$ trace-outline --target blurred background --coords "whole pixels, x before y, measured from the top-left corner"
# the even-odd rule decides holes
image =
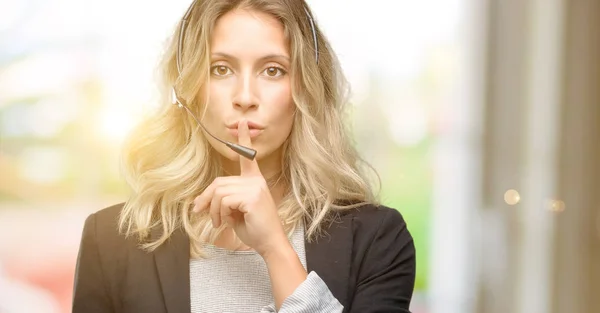
[[[370,0],[309,0],[315,18],[335,48],[353,88],[353,125],[357,143],[382,176],[382,202],[401,211],[414,237],[418,253],[417,280],[412,309],[413,313],[592,313],[600,310],[600,211],[600,0]],[[127,191],[118,171],[119,146],[128,131],[156,103],[155,68],[164,43],[192,0],[3,0],[0,4],[0,313],[69,313],[76,257],[84,219],[88,214],[126,199]]]

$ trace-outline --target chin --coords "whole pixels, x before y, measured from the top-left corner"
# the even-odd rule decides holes
[[[216,140],[213,144],[212,140],[210,143],[212,147],[217,153],[221,158],[231,161],[239,161],[239,155],[224,144],[217,141]]]
[[[213,149],[223,158],[230,161],[235,162],[239,162],[240,155],[228,147],[224,144],[215,140],[210,142]],[[257,150],[256,159],[258,160],[262,159],[265,154],[262,146],[258,145],[259,146],[253,146],[253,149]]]

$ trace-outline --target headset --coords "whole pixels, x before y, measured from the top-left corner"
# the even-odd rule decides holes
[[[207,130],[200,120],[192,113],[188,106],[184,105],[177,95],[175,85],[172,88],[172,103],[177,106],[186,110],[195,120],[207,134],[225,145],[240,155],[247,158],[247,159],[254,160],[257,152],[253,149],[234,143],[223,140],[215,136]],[[188,18],[194,6],[198,0],[194,0],[186,12],[182,19],[179,34],[177,55],[176,55],[178,74],[179,72],[179,79],[181,78],[182,70],[182,64],[181,57],[183,48],[184,36],[188,21]],[[318,65],[318,48],[316,31],[313,20],[306,6],[304,9],[310,24],[315,48],[315,58]]]

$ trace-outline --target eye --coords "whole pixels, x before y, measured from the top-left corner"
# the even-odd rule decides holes
[[[264,73],[269,77],[277,77],[285,75],[287,72],[283,69],[279,67],[273,66],[266,68],[263,73]]]
[[[211,67],[211,74],[217,76],[226,76],[231,74],[231,69],[226,66],[222,65],[216,65]]]

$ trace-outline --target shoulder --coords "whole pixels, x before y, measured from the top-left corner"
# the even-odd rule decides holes
[[[91,214],[87,219],[95,219],[96,223],[102,225],[106,225],[110,224],[114,226],[118,224],[118,220],[125,203],[118,203],[104,208],[97,211]]]
[[[118,224],[120,213],[125,203],[120,203],[99,210],[89,215],[86,219],[83,228],[83,239],[88,241],[93,241],[99,250],[112,251],[118,250],[120,247],[124,247],[128,241],[123,234],[120,233]]]
[[[337,211],[331,222],[325,227],[322,235],[325,240],[317,240],[317,243],[327,246],[333,244],[343,246],[353,251],[354,257],[362,259],[367,255],[378,255],[387,251],[394,250],[408,256],[414,256],[414,245],[413,238],[400,211],[394,208],[383,205],[366,204],[355,208]]]
[[[384,205],[366,204],[351,210],[347,214],[352,214],[355,218],[359,218],[366,221],[372,221],[376,220],[378,221],[382,221],[386,218],[392,218],[398,221],[403,220],[402,216],[399,210],[394,208],[389,207]]]
[[[95,212],[89,215],[86,219],[84,228],[92,228],[96,234],[109,235],[116,235],[118,232],[118,222],[121,211],[125,203],[120,203],[102,209]]]
[[[357,257],[363,258],[368,255],[373,256],[377,259],[382,260],[386,254],[396,254],[396,256],[404,258],[415,258],[415,250],[413,238],[405,221],[400,211],[397,209],[383,205],[375,205],[369,204],[353,209],[349,210],[341,215],[342,225],[346,224],[351,227],[353,235],[352,241],[353,250],[358,254]]]
[[[356,232],[367,234],[374,234],[381,231],[400,230],[405,231],[410,236],[408,232],[406,223],[402,215],[398,209],[393,208],[383,205],[366,204],[362,206],[339,213],[342,220],[346,219],[351,221]]]

